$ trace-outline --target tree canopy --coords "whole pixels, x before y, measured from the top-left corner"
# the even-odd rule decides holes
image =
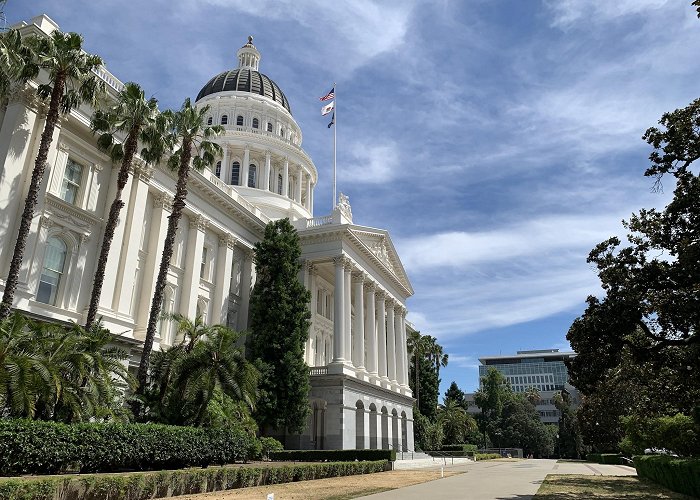
[[[261,369],[260,397],[255,417],[263,431],[276,433],[299,433],[304,430],[310,409],[308,399],[310,388],[308,367],[303,359],[304,346],[308,338],[310,323],[309,301],[310,293],[299,280],[301,250],[298,234],[287,218],[268,223],[263,239],[255,245],[255,262],[257,277],[250,301],[251,321],[251,353]]]

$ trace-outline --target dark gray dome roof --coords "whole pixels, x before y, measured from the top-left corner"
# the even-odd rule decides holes
[[[270,98],[281,105],[291,114],[290,105],[285,95],[276,83],[265,75],[255,70],[247,68],[239,68],[232,70],[223,72],[213,78],[202,88],[197,96],[196,101],[206,96],[220,92],[229,91],[240,91],[253,93]]]

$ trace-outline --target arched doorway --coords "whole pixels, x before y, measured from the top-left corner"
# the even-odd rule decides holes
[[[327,404],[325,400],[314,400],[312,403],[312,416],[311,437],[311,441],[314,449],[324,449],[325,433],[325,419]]]
[[[407,421],[407,417],[405,411],[402,411],[401,416],[401,433],[402,451],[408,451],[408,442]]]
[[[398,451],[399,449],[399,427],[400,423],[396,409],[392,409],[392,448]]]
[[[389,427],[388,411],[386,407],[382,407],[381,412],[381,431],[382,449],[389,449],[389,432],[388,425]]]
[[[370,441],[370,449],[377,449],[378,445],[378,415],[376,406],[373,402],[369,407],[370,411],[369,421]]]
[[[356,449],[365,449],[365,432],[364,423],[365,409],[362,401],[358,400],[356,403],[355,426],[356,426]]]

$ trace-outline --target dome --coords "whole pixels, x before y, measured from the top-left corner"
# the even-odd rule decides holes
[[[220,92],[232,91],[247,92],[267,97],[281,105],[291,114],[291,110],[287,98],[277,84],[268,77],[258,71],[260,55],[253,43],[253,36],[248,36],[248,42],[239,49],[237,53],[239,64],[237,69],[226,71],[215,76],[202,88],[197,96],[196,101],[206,96]]]
[[[237,68],[237,69],[226,71],[219,74],[214,77],[202,88],[197,96],[196,101],[206,96],[220,92],[231,91],[239,91],[248,92],[266,97],[280,104],[291,114],[290,105],[285,95],[276,83],[267,76],[256,70],[248,68]]]

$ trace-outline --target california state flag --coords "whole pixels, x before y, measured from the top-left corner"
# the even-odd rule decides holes
[[[326,115],[335,109],[334,108],[335,102],[333,101],[328,104],[322,107],[321,112],[322,115]]]

